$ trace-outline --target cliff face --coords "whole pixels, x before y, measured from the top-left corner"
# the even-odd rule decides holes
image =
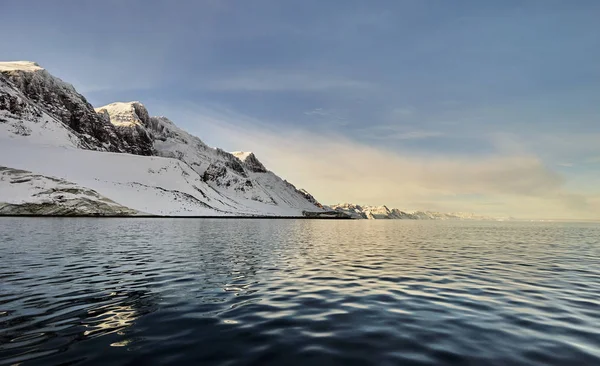
[[[201,140],[178,127],[166,117],[151,117],[143,103],[135,101],[113,103],[96,109],[96,111],[107,115],[111,123],[117,128],[117,132],[127,141],[138,141],[138,145],[144,145],[147,137],[151,143],[151,148],[155,156],[174,158],[186,163],[210,186],[223,195],[275,206],[288,206],[303,210],[320,210],[322,206],[308,192],[299,190],[293,185],[267,170],[253,153],[239,152],[230,153],[217,148],[210,147]]]
[[[259,172],[264,173],[268,171],[264,166],[256,157],[253,152],[244,152],[239,151],[230,153],[245,164],[248,169],[254,172]]]
[[[128,104],[122,103],[115,103],[111,105],[95,109],[99,116],[100,115],[104,122],[114,127],[116,133],[122,142],[125,150],[131,153],[139,155],[154,155],[155,153],[153,146],[153,138],[147,129],[150,125],[150,117],[145,107],[138,102]],[[119,113],[111,114],[112,108],[119,110]]]
[[[122,141],[117,134],[114,126],[97,114],[94,109],[81,94],[77,93],[73,86],[53,76],[35,63],[28,62],[0,63],[0,72],[3,76],[9,82],[35,105],[62,122],[80,135],[87,148],[103,151],[123,152],[136,153],[135,149],[128,148]]]

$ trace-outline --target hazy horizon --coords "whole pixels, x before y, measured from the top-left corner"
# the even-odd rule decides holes
[[[0,32],[9,36],[0,38],[3,61],[33,60],[53,74],[72,84],[96,107],[117,101],[141,100],[152,115],[163,115],[212,146],[229,151],[253,151],[266,167],[327,204],[349,202],[357,204],[382,205],[407,211],[426,210],[529,219],[574,220],[600,220],[600,88],[598,2],[514,1],[491,3],[464,1],[458,3],[406,1],[257,2],[207,1],[173,4],[167,1],[79,1],[61,5],[37,0],[5,3],[0,18]]]

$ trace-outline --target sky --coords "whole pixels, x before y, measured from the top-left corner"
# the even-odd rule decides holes
[[[117,101],[141,100],[152,115],[164,115],[208,144],[231,151],[253,151],[270,170],[311,193],[323,203],[349,202],[414,210],[461,211],[487,215],[526,218],[600,219],[600,2],[595,0],[555,1],[338,0],[168,1],[144,0],[100,0],[16,1],[0,0],[0,60],[32,60],[72,85],[96,107]]]

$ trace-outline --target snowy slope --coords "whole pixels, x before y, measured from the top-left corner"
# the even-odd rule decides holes
[[[179,216],[252,215],[297,216],[303,214],[294,208],[271,205],[253,201],[245,201],[225,196],[215,190],[187,165],[178,160],[158,157],[148,157],[126,154],[112,153],[24,143],[23,141],[5,140],[0,139],[0,165],[18,169],[31,171],[41,175],[57,177],[90,189],[126,207],[148,214]]]
[[[211,188],[222,196],[234,201],[233,206],[239,205],[261,211],[276,212],[295,212],[299,216],[303,210],[321,211],[321,207],[313,198],[266,169],[253,153],[230,153],[210,147],[198,138],[177,127],[174,123],[165,117],[150,117],[145,107],[139,102],[117,102],[95,109],[100,113],[108,113],[111,122],[119,128],[118,132],[129,135],[125,128],[132,130],[142,128],[154,140],[153,147],[156,155],[178,159],[190,166]]]
[[[137,212],[122,206],[92,190],[58,178],[36,174],[26,171],[0,167],[0,214],[19,215],[129,215],[137,215]]]
[[[103,151],[125,152],[149,155],[148,151],[144,150],[144,146],[134,145],[129,145],[118,136],[115,128],[111,123],[95,112],[93,108],[82,95],[78,93],[72,85],[52,75],[46,70],[35,63],[26,61],[18,61],[16,62],[0,62],[0,77],[13,88],[21,93],[28,99],[29,103],[41,109],[79,134],[81,140],[88,148]]]
[[[308,192],[300,190],[268,170],[250,153],[237,157],[222,150],[209,147],[198,138],[180,129],[165,117],[150,117],[145,107],[139,102],[115,103],[94,110],[70,85],[52,76],[36,64],[27,62],[0,63],[0,166],[31,172],[42,180],[37,186],[44,186],[55,177],[81,189],[88,189],[127,208],[146,214],[210,216],[217,215],[250,215],[301,216],[303,211],[321,212],[322,208]],[[15,192],[13,180],[5,179],[0,184],[3,192]],[[38,191],[31,186],[30,203],[39,202]],[[27,202],[20,190],[20,202]],[[85,131],[98,132],[94,137]],[[128,150],[137,155],[121,153]],[[77,131],[74,124],[85,132]]]
[[[37,63],[26,61],[14,61],[10,62],[0,62],[0,72],[12,72],[16,71],[33,72],[42,71],[43,69]]]

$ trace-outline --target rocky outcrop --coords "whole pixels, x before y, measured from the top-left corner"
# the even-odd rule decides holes
[[[82,187],[62,179],[36,174],[22,170],[0,167],[0,215],[51,215],[70,216],[128,216],[140,214],[138,212],[118,204],[93,190]]]
[[[320,208],[323,208],[323,205],[316,200],[314,196],[313,196],[308,192],[304,189],[299,189],[298,192],[304,196],[306,200],[312,203],[316,206]]]
[[[363,208],[359,205],[348,203],[344,203],[342,204],[336,204],[329,206],[325,206],[325,210],[333,210],[344,213],[353,218],[358,219],[367,219],[367,215],[363,212]]]
[[[49,74],[46,70],[31,62],[16,62],[14,63],[6,63],[0,67],[0,73],[17,89],[37,106],[58,119],[80,135],[88,148],[105,151],[136,153],[125,146],[117,134],[115,127],[97,114],[94,109],[81,94],[77,93],[73,86]]]
[[[11,114],[14,118],[27,119],[39,119],[42,115],[41,110],[35,106],[28,103],[25,100],[15,93],[10,93],[8,88],[0,88],[0,110],[5,111],[6,114]],[[0,77],[0,83],[5,84],[7,82],[1,74]]]
[[[113,103],[96,109],[97,113],[108,114],[111,123],[117,128],[119,134],[126,140],[131,136],[136,136],[138,146],[143,146],[147,142],[139,140],[139,136],[143,135],[142,131],[151,138],[154,155],[178,159],[187,164],[202,177],[203,181],[210,185],[216,190],[227,196],[238,197],[271,205],[276,205],[296,207],[300,209],[313,209],[319,211],[323,207],[307,192],[297,190],[295,186],[277,176],[266,168],[252,152],[238,152],[230,153],[218,148],[211,148],[198,138],[177,127],[174,123],[165,117],[151,117],[142,103],[134,101]]]
[[[113,125],[117,134],[120,138],[126,151],[139,155],[154,155],[153,141],[153,137],[147,129],[151,126],[150,117],[145,107],[140,102],[133,102],[131,103],[114,103],[101,108],[95,109],[99,116],[107,123]]]
[[[231,154],[244,164],[250,171],[264,173],[268,171],[264,166],[256,157],[253,152],[241,152],[232,152]]]
[[[329,211],[317,212],[303,211],[303,216],[308,218],[323,219],[352,219],[354,218],[345,213],[340,211],[331,210]]]
[[[38,143],[52,143],[57,145],[85,149],[91,148],[79,134],[53,116],[49,114],[42,108],[32,102],[0,73],[0,136],[4,134],[13,137],[28,137]]]

